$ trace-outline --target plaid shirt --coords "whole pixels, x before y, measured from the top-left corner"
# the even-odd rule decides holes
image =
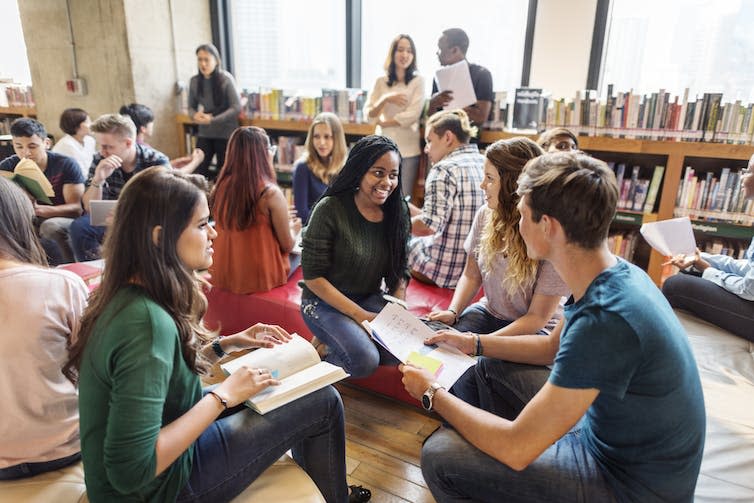
[[[480,187],[483,176],[484,157],[480,154],[476,145],[470,144],[459,147],[432,167],[426,182],[424,205],[422,211],[422,221],[435,233],[429,236],[417,237],[411,239],[408,262],[410,267],[431,279],[439,286],[445,288],[454,288],[463,271],[466,259],[466,253],[463,245],[472,225],[477,210],[484,202],[483,193]]]
[[[132,172],[127,173],[120,168],[116,168],[110,176],[106,179],[102,189],[102,200],[117,200],[122,189],[126,182],[135,174],[147,168],[162,165],[170,168],[169,160],[164,154],[145,145],[136,144],[136,155],[135,168]],[[94,157],[85,186],[88,188],[95,174],[96,167],[104,157],[98,152]]]

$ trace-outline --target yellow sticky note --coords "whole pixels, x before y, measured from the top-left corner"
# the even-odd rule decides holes
[[[443,362],[431,357],[423,355],[413,350],[408,356],[406,362],[418,367],[428,370],[435,378],[439,375],[443,367]]]

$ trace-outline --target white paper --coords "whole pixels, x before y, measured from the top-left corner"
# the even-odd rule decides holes
[[[672,219],[648,223],[644,223],[640,228],[640,232],[649,245],[660,253],[665,256],[674,256],[680,254],[694,254],[697,248],[690,220],[688,217],[681,217]]]
[[[445,344],[426,346],[423,341],[427,338],[433,336],[434,332],[411,313],[394,303],[388,303],[372,322],[364,322],[365,327],[375,340],[402,362],[405,363],[409,355],[413,352],[442,362],[442,366],[435,378],[441,386],[448,388],[453,385],[462,374],[470,367],[475,365],[476,361],[456,348]]]
[[[452,99],[450,103],[443,108],[446,110],[459,109],[476,103],[477,99],[473,86],[470,74],[468,62],[464,59],[457,63],[439,68],[435,74],[438,90],[441,92],[448,90],[452,91]]]

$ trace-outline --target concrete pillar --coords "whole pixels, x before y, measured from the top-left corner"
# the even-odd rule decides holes
[[[209,7],[205,0],[69,0],[71,19],[79,77],[86,80],[87,92],[85,96],[72,96],[66,91],[65,81],[73,77],[73,55],[65,0],[26,0],[18,3],[27,50],[38,117],[57,138],[63,134],[58,127],[59,116],[63,109],[70,107],[82,107],[94,118],[104,113],[116,112],[121,105],[132,102],[143,103],[154,110],[156,118],[154,135],[149,143],[173,158],[181,150],[177,138],[175,85],[177,81],[186,82],[196,71],[194,51],[196,46],[211,39]],[[175,51],[171,25],[175,27]]]

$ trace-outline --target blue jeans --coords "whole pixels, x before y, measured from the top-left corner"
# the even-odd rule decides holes
[[[294,459],[310,475],[327,502],[348,502],[348,489],[346,479],[344,417],[343,406],[338,392],[332,387],[326,387],[261,416],[243,405],[229,410],[204,431],[196,441],[190,478],[178,496],[178,502],[213,502],[228,501],[240,493],[288,450],[292,449]]]
[[[74,258],[79,262],[99,259],[101,255],[100,250],[100,246],[104,239],[106,228],[105,226],[92,226],[90,223],[90,217],[88,213],[75,219],[70,226],[69,232]]]
[[[353,378],[362,378],[371,375],[376,369],[378,365],[398,365],[399,361],[382,347],[377,345],[360,325],[316,296],[302,299],[301,308],[302,316],[307,326],[318,339],[328,346],[329,352],[324,361],[343,367]],[[380,312],[387,302],[382,297],[381,292],[362,296],[355,296],[350,299],[367,311]]]
[[[421,464],[424,477],[433,495],[439,503],[452,501],[527,502],[539,501],[578,502],[612,502],[615,498],[596,461],[588,451],[581,439],[581,424],[579,423],[545,451],[523,471],[516,471],[489,456],[470,444],[451,428],[442,427],[425,441],[422,451]],[[548,368],[518,364],[482,357],[476,365],[460,378],[464,381],[463,390],[477,390],[476,396],[460,397],[483,409],[510,420],[514,419],[545,383],[549,374]]]
[[[491,314],[479,301],[467,307],[462,313],[454,326],[455,329],[462,332],[470,332],[482,334],[488,334],[505,327],[511,323],[511,321],[498,318]]]
[[[81,453],[76,453],[64,458],[43,462],[23,463],[5,468],[0,469],[0,480],[9,480],[25,478],[56,470],[73,464],[81,459]]]

